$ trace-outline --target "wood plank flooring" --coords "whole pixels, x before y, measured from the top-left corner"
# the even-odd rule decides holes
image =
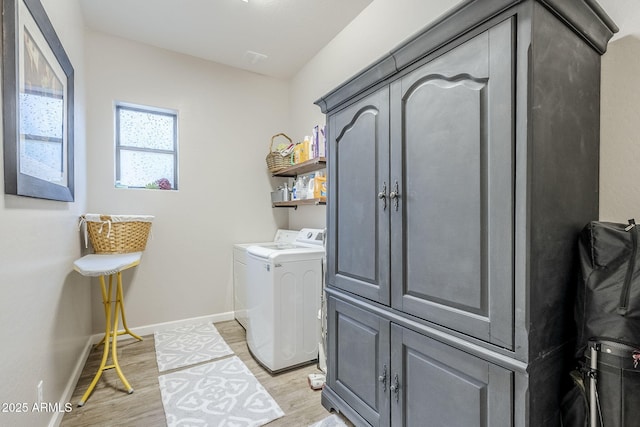
[[[124,374],[135,391],[132,395],[127,394],[114,369],[104,372],[94,391],[83,407],[76,407],[78,403],[94,376],[102,358],[102,346],[93,349],[84,368],[72,397],[73,410],[64,415],[61,426],[66,427],[95,426],[129,426],[133,427],[166,426],[166,421],[160,393],[153,335],[143,337],[143,341],[129,340],[118,341],[118,358]],[[310,389],[307,382],[307,374],[320,372],[314,364],[272,376],[252,358],[247,348],[244,329],[234,320],[215,324],[219,332],[234,352],[249,368],[258,380],[278,403],[286,416],[267,424],[271,427],[280,427],[284,426],[301,427],[308,426],[330,415],[320,404],[321,393]]]

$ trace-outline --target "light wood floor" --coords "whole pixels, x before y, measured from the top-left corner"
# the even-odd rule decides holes
[[[100,364],[102,353],[102,346],[93,349],[80,377],[72,398],[73,410],[65,414],[61,425],[65,427],[84,426],[166,426],[166,421],[160,393],[153,335],[145,336],[142,342],[130,339],[118,342],[118,354],[120,365],[128,381],[134,389],[134,394],[128,395],[113,369],[104,372],[94,391],[83,407],[77,407],[78,402],[87,388]],[[244,329],[235,321],[215,323],[219,332],[234,352],[249,368],[258,380],[276,401],[284,412],[285,416],[268,424],[269,427],[289,426],[306,427],[330,415],[320,404],[321,392],[311,390],[307,382],[307,374],[320,372],[314,364],[272,376],[258,364],[250,355],[246,344]]]

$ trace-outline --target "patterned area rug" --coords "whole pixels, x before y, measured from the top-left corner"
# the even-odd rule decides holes
[[[184,325],[174,329],[155,333],[155,343],[158,368],[161,372],[206,361],[233,354],[233,352],[221,336],[213,324],[209,323]]]
[[[160,376],[159,383],[168,426],[216,426],[255,427],[263,425],[284,415],[283,411],[252,374],[248,368],[237,356],[228,358]]]
[[[347,426],[339,416],[335,414],[333,414],[328,417],[310,426],[311,427],[347,427]]]

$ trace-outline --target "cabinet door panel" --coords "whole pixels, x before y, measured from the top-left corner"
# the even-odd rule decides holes
[[[393,141],[391,178],[399,183],[400,201],[398,211],[391,214],[393,306],[406,312],[507,348],[513,347],[513,111],[513,70],[512,21],[507,21],[459,46],[391,85],[392,136],[399,138]]]
[[[392,375],[399,377],[399,396],[391,395],[392,424],[396,426],[436,427],[469,426],[487,427],[512,425],[513,409],[513,373],[505,369],[397,325],[392,325]]]
[[[329,360],[327,385],[352,408],[373,426],[384,426],[389,425],[388,374],[390,370],[389,357],[389,321],[329,296],[328,301],[328,362]],[[385,381],[380,381],[380,376],[384,376]]]
[[[388,186],[389,164],[389,92],[387,87],[330,117],[329,154],[329,208],[328,227],[330,235],[327,242],[328,270],[328,280],[329,284],[379,302],[389,304],[389,216],[386,199],[378,199],[378,193]]]

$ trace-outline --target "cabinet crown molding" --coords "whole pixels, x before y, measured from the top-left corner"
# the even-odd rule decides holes
[[[417,61],[431,54],[456,38],[473,30],[501,14],[507,16],[530,10],[534,4],[540,4],[549,10],[601,55],[605,53],[608,42],[619,29],[598,3],[594,0],[467,0],[421,30],[375,62],[315,102],[325,114],[380,82],[384,81]]]

